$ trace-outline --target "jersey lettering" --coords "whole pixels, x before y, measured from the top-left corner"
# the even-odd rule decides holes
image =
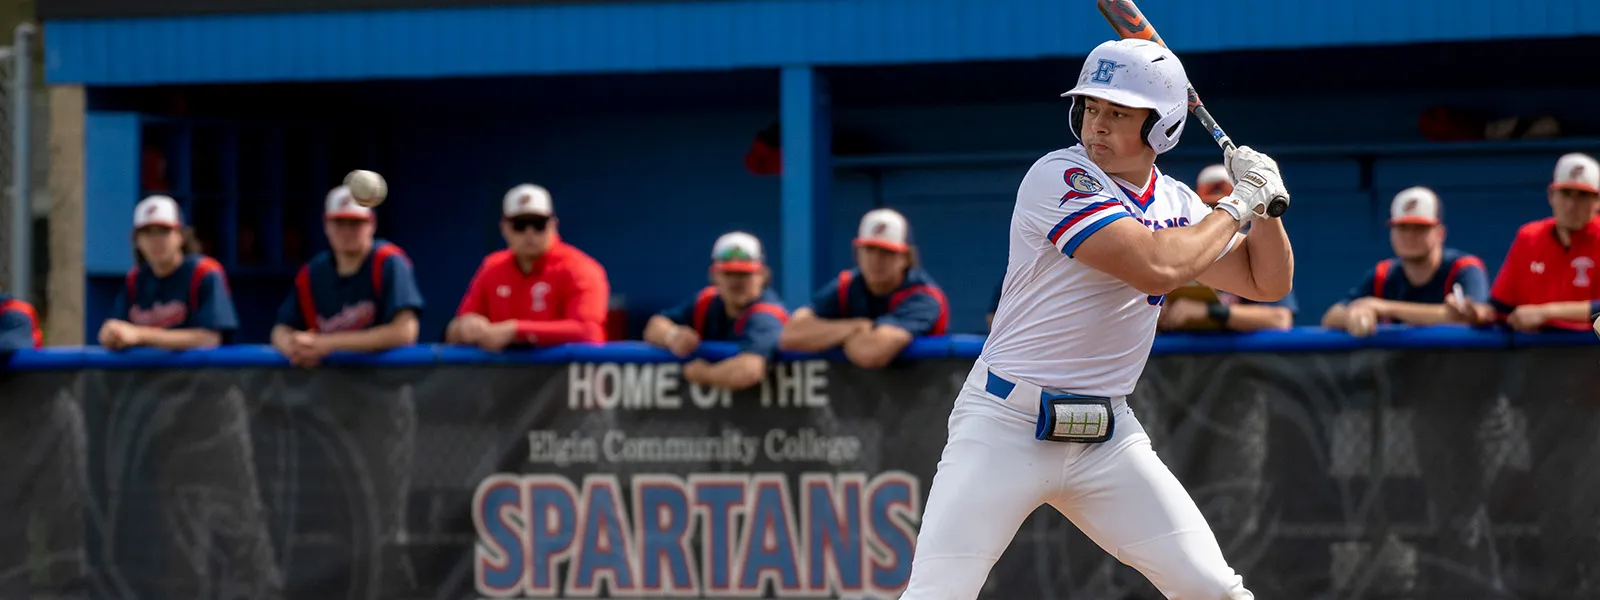
[[[226,280],[221,265],[209,257],[202,256],[195,260],[189,274],[187,301],[171,300],[153,303],[147,308],[141,305],[139,286],[142,266],[137,265],[130,269],[125,276],[126,298],[129,322],[137,325],[167,329],[182,326],[191,314],[200,312],[200,292],[207,276],[213,273],[219,274],[218,283],[226,290]]]
[[[981,358],[998,372],[1038,385],[1086,395],[1115,397],[1130,394],[1145,366],[1166,295],[1148,295],[1127,283],[1072,258],[1074,250],[1101,230],[1096,226],[1129,216],[1151,231],[1190,226],[1211,211],[1191,189],[1153,168],[1150,180],[1129,184],[1109,175],[1089,161],[1081,145],[1047,154],[1032,166],[1018,188],[1009,241],[1009,258],[1000,301]],[[1107,183],[1091,194],[1090,183]],[[1142,183],[1143,190],[1129,190]]]
[[[136,325],[165,329],[179,326],[186,320],[188,312],[186,306],[183,302],[175,301],[157,303],[146,309],[136,305],[129,306],[129,321]]]
[[[354,331],[364,329],[373,324],[376,318],[376,308],[372,301],[362,301],[352,305],[346,305],[338,314],[320,320],[319,329],[325,333],[330,333],[344,331]]]
[[[1571,262],[1571,266],[1577,271],[1573,284],[1578,287],[1588,287],[1591,282],[1589,272],[1595,266],[1595,262],[1590,258],[1586,256],[1581,256],[1576,258]]]
[[[539,281],[532,286],[530,293],[532,297],[532,310],[536,312],[543,312],[547,310],[547,305],[546,298],[551,291],[551,287],[547,282]]]

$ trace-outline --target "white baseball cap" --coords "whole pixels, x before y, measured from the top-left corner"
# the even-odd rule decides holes
[[[173,228],[180,228],[182,223],[181,213],[175,200],[169,196],[161,195],[152,195],[139,202],[134,209],[134,229],[138,229],[148,226],[159,226]]]
[[[1415,186],[1401,191],[1394,197],[1391,207],[1391,217],[1388,223],[1392,226],[1399,224],[1440,225],[1442,207],[1437,194],[1427,187]]]
[[[1198,175],[1194,191],[1207,203],[1214,203],[1232,191],[1233,187],[1226,166],[1219,164],[1214,164],[1204,168]]]
[[[549,192],[541,186],[530,184],[521,184],[510,189],[506,194],[503,201],[503,216],[507,218],[530,215],[549,216],[553,215],[553,204]]]
[[[857,236],[854,241],[855,246],[873,246],[896,252],[907,252],[910,241],[909,225],[904,216],[892,209],[882,208],[867,212],[861,220]]]
[[[373,216],[372,210],[357,203],[354,199],[349,188],[341,185],[332,189],[327,195],[325,209],[325,219],[371,220]]]
[[[1203,185],[1220,182],[1226,182],[1231,183],[1226,167],[1221,164],[1214,164],[1206,167],[1200,172],[1197,178],[1197,185]]]
[[[1600,164],[1594,158],[1582,153],[1570,153],[1561,157],[1556,164],[1553,181],[1551,185],[1552,189],[1572,189],[1594,193],[1600,193]]]
[[[714,244],[712,252],[713,268],[718,271],[751,273],[761,271],[764,267],[764,259],[761,244],[757,238],[749,233],[736,231],[725,234],[719,237]]]

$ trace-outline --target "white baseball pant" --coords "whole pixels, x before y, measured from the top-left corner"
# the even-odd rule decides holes
[[[996,371],[995,375],[1016,385],[1004,399],[986,391],[991,369],[978,359],[959,393],[949,420],[948,439],[935,475],[918,535],[909,584],[900,600],[971,600],[977,597],[990,571],[1028,515],[1043,503],[1049,503],[1109,554],[1140,571],[1170,600],[1250,600],[1255,598],[1224,559],[1215,536],[1190,496],[1153,450],[1147,435],[1123,397],[1114,399],[1115,428],[1112,439],[1100,444],[1049,442],[1033,438],[1041,389]]]

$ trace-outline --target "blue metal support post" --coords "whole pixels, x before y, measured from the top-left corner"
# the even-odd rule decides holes
[[[829,200],[832,173],[829,99],[824,77],[811,66],[790,66],[782,68],[780,97],[782,165],[780,224],[781,246],[781,280],[779,290],[790,307],[804,306],[818,284],[827,280],[836,267],[830,259]]]

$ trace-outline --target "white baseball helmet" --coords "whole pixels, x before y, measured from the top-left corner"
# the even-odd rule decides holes
[[[1076,97],[1089,96],[1119,105],[1152,110],[1142,130],[1147,143],[1158,155],[1173,148],[1181,136],[1187,115],[1187,76],[1177,57],[1167,49],[1151,41],[1133,38],[1108,41],[1099,45],[1086,57],[1075,88],[1061,95],[1072,99],[1071,126],[1074,136],[1081,138],[1084,104]]]

